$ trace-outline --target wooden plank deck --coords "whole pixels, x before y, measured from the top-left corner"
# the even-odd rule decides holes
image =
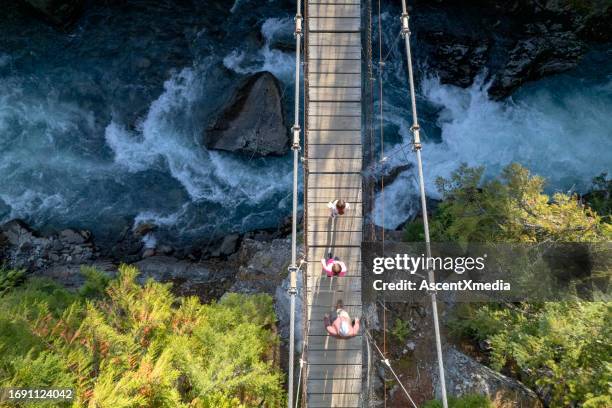
[[[321,407],[362,407],[362,335],[348,340],[340,340],[328,336],[323,325],[324,314],[334,314],[336,302],[342,300],[351,317],[362,317],[361,293],[362,188],[361,101],[361,0],[307,0],[307,46],[308,116],[306,120],[306,217],[305,236],[308,260],[305,297],[308,332],[307,367],[304,381],[305,405],[312,408]],[[330,252],[347,263],[347,275],[341,278],[323,276],[320,260]],[[326,203],[339,198],[344,199],[351,206],[345,215],[331,221]]]

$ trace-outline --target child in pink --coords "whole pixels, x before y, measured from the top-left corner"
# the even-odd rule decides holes
[[[347,269],[345,263],[330,257],[326,262],[325,258],[321,259],[321,263],[323,267],[323,269],[326,273],[328,277],[339,276],[337,277],[342,277],[346,275]]]

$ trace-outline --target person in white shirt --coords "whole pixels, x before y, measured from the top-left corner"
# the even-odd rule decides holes
[[[339,215],[344,215],[346,210],[350,209],[349,203],[348,203],[341,199],[336,200],[328,203],[327,205],[330,210],[330,215],[333,219]]]

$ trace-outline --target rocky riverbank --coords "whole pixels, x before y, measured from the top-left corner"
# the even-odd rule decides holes
[[[472,84],[477,75],[486,72],[491,85],[488,91],[492,97],[499,99],[509,96],[524,83],[574,68],[591,46],[612,42],[612,32],[609,22],[612,17],[612,4],[605,0],[507,0],[492,2],[473,0],[459,2],[448,0],[426,1],[418,0],[410,4],[414,22],[412,28],[416,35],[417,59],[425,61],[444,83],[466,87]],[[43,20],[59,30],[71,31],[91,4],[84,0],[20,0],[19,4],[23,11]],[[238,1],[230,8],[226,2],[213,0],[204,3],[211,9],[211,17],[202,22],[211,32],[221,34],[226,30],[223,23],[237,7]],[[271,47],[286,51],[292,51],[293,41],[282,39],[270,43]],[[122,0],[103,1],[107,7],[120,6],[127,2]],[[290,10],[294,2],[278,1],[278,8]],[[399,16],[398,4],[386,6],[383,2],[383,7],[390,7],[389,12]],[[255,37],[248,41],[262,41]]]
[[[612,5],[607,0],[508,0],[493,2],[474,0],[460,2],[445,0],[432,1],[416,1],[413,6],[413,29],[417,37],[417,59],[427,62],[444,83],[466,87],[472,84],[477,75],[485,72],[491,85],[488,92],[492,98],[499,99],[509,96],[523,84],[574,68],[591,46],[612,42],[612,32],[609,22],[612,17]]]

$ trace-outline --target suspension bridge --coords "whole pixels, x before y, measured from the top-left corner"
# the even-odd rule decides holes
[[[327,407],[350,408],[368,406],[363,379],[369,374],[364,367],[364,353],[373,340],[363,326],[358,335],[349,339],[339,339],[328,335],[323,321],[326,314],[334,315],[337,302],[341,300],[345,309],[353,319],[363,316],[361,289],[361,243],[363,239],[364,155],[362,128],[362,106],[363,84],[371,80],[371,69],[367,69],[369,78],[363,76],[362,17],[364,13],[361,0],[305,0],[303,10],[301,0],[297,0],[297,11],[295,21],[296,48],[295,83],[295,104],[293,132],[293,201],[292,258],[289,268],[291,309],[288,390],[288,407]],[[413,117],[413,142],[422,181],[419,128],[416,113],[407,10],[402,0],[401,30],[406,46]],[[304,261],[298,264],[297,255],[298,170],[303,139],[304,206]],[[295,343],[295,298],[298,294],[297,275],[303,268],[303,346],[300,350],[298,372],[294,373]],[[321,260],[330,254],[344,261],[347,267],[346,277],[329,277],[322,273]],[[351,205],[345,215],[332,218],[327,203],[341,198]],[[387,365],[414,406],[414,402],[381,350],[375,343],[373,348]],[[441,356],[435,295],[432,295],[438,351]],[[421,183],[423,214],[426,220],[424,189]],[[303,130],[300,124],[300,102],[303,102]],[[442,386],[445,379],[442,364],[439,358]],[[446,393],[443,386],[443,403],[446,408]],[[368,6],[371,21],[371,2]],[[429,237],[425,223],[427,244]],[[303,84],[300,80],[303,66]]]

